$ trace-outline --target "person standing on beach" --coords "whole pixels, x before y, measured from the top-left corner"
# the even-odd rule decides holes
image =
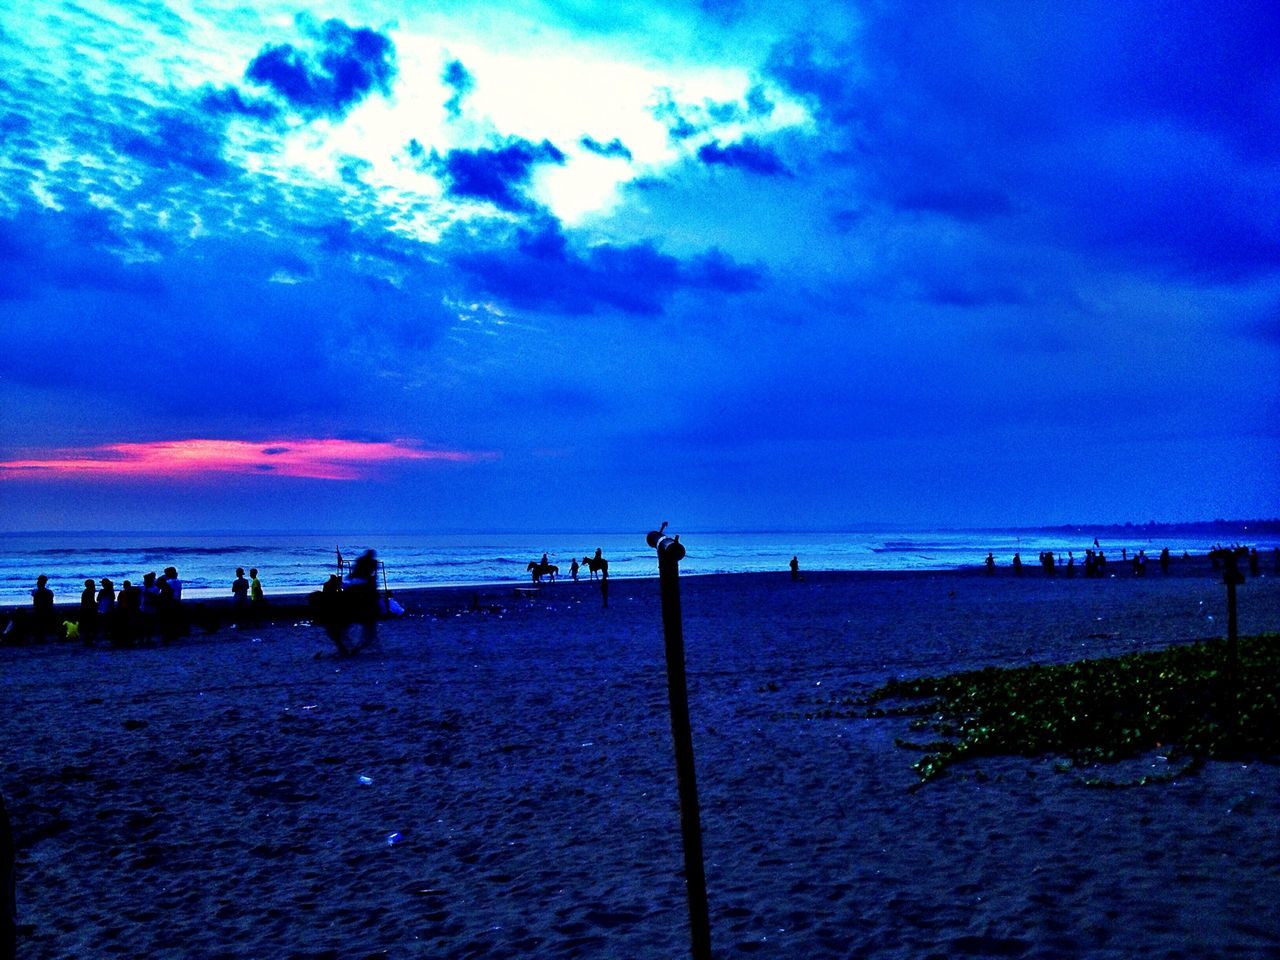
[[[171,566],[164,569],[164,576],[169,589],[169,594],[168,598],[169,608],[168,614],[170,631],[174,637],[185,636],[189,631],[182,605],[182,594],[184,583],[180,578],[175,567]]]
[[[250,608],[252,616],[255,620],[259,619],[263,616],[265,609],[265,599],[263,589],[258,577],[258,568],[251,568],[249,572],[250,580]]]
[[[799,564],[797,555],[793,555],[789,563],[791,577],[792,581],[799,581]]]
[[[115,626],[115,618],[116,596],[113,582],[108,578],[101,578],[100,583],[100,589],[97,596],[96,616],[100,631],[111,641]]]
[[[1022,576],[1022,564],[1019,553],[1015,552],[1012,562],[1012,566],[1015,576]]]
[[[54,593],[47,587],[48,577],[42,574],[37,579],[35,589],[31,591],[33,602],[33,617],[32,626],[33,638],[38,641],[44,640],[47,634],[53,628],[54,614]]]
[[[995,571],[995,560],[992,552],[989,552],[985,560],[986,574],[989,576],[994,575]]]
[[[236,568],[236,578],[231,587],[231,591],[233,595],[233,606],[238,611],[242,611],[248,606],[249,581],[245,578],[243,568]]]
[[[377,636],[377,623],[380,606],[377,587],[378,567],[376,552],[370,549],[365,551],[352,565],[350,574],[343,585],[343,594],[348,602],[351,619],[361,625],[362,633],[361,643],[352,649],[346,645],[344,629],[341,643],[335,640],[341,653],[347,654],[373,643]]]
[[[571,577],[574,582],[577,582],[578,578],[579,564],[577,559],[575,556],[572,561],[570,569]]]
[[[87,645],[91,645],[97,630],[97,612],[95,584],[94,579],[86,579],[80,600],[79,631],[82,641]]]
[[[163,596],[154,572],[149,572],[143,576],[139,607],[142,638],[148,641],[152,639],[158,621],[160,617],[163,604]]]

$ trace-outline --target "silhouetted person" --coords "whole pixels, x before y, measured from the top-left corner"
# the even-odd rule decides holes
[[[181,603],[182,599],[183,581],[179,578],[178,573],[175,567],[170,566],[164,569],[164,574],[172,591],[175,603]]]
[[[239,614],[246,613],[248,605],[249,581],[245,578],[243,568],[236,568],[236,578],[231,587],[231,591],[233,595],[233,608]]]
[[[166,570],[157,579],[158,600],[156,612],[156,623],[161,640],[166,643],[176,638],[177,601],[175,599],[174,589]]]
[[[1074,578],[1075,574],[1075,564],[1073,552],[1069,551],[1066,569],[1066,574],[1067,578]]]
[[[97,595],[97,616],[100,627],[104,632],[109,632],[113,629],[116,610],[116,595],[113,582],[108,578],[102,578],[100,582],[100,589]]]
[[[1012,565],[1015,576],[1022,576],[1022,564],[1019,553],[1015,552],[1012,561]]]
[[[549,561],[548,555],[545,551],[542,556],[540,561],[540,565],[544,567],[550,566]]]
[[[578,579],[579,564],[576,556],[571,563],[570,571],[572,579],[575,583]]]
[[[138,629],[140,590],[127,579],[122,582],[122,586],[117,598],[116,628],[113,642],[120,646],[131,645],[135,642]]]
[[[316,619],[339,649],[343,650],[348,620],[343,593],[343,585],[341,577],[336,574],[331,574],[320,590],[312,594],[310,599],[315,612]]]
[[[144,575],[140,596],[139,619],[142,639],[149,642],[153,637],[160,618],[163,601],[161,590],[156,581],[156,574],[152,571]]]
[[[1250,576],[1255,578],[1259,576],[1260,564],[1257,548],[1253,547],[1250,551],[1248,561]]]
[[[608,569],[608,560],[602,557],[602,548],[597,548],[593,557],[583,557],[583,564],[587,566],[592,580],[596,579],[597,574],[607,575]]]
[[[1106,560],[1105,553],[1100,550],[1097,555],[1096,560],[1096,565],[1097,575],[1100,577],[1105,576],[1106,568]]]
[[[373,550],[367,550],[352,563],[350,574],[343,585],[343,594],[347,601],[347,610],[352,621],[361,625],[362,635],[360,643],[353,647],[347,644],[344,628],[342,638],[337,643],[341,654],[349,654],[376,641],[377,624],[380,608],[377,586],[378,568],[376,554]]]
[[[40,574],[37,579],[35,588],[31,592],[33,603],[33,613],[32,628],[33,638],[37,641],[42,641],[54,628],[54,593],[47,587],[48,577]]]
[[[186,615],[182,602],[184,583],[179,576],[176,568],[171,566],[164,569],[164,576],[167,586],[167,615],[169,632],[171,637],[185,636],[189,631]]]
[[[1161,549],[1159,556],[1159,564],[1163,575],[1168,575],[1170,566],[1170,552],[1167,546]]]
[[[797,556],[793,555],[789,563],[791,578],[794,582],[799,580],[799,564]]]
[[[79,614],[79,630],[82,641],[87,645],[92,643],[98,629],[98,625],[95,583],[94,579],[85,579],[84,588],[81,595]]]
[[[258,572],[256,568],[251,568],[249,572],[250,580],[250,610],[252,618],[256,621],[261,619],[265,613],[265,600],[263,588],[258,578]],[[375,576],[375,588],[376,586],[376,574]]]
[[[989,552],[985,560],[986,574],[989,576],[994,575],[995,571],[996,563],[992,552]]]

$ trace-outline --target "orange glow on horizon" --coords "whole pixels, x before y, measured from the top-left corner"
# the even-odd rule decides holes
[[[0,479],[39,476],[54,478],[120,477],[129,478],[169,478],[194,477],[210,473],[229,473],[329,480],[361,480],[379,466],[403,461],[437,461],[463,463],[497,459],[498,453],[424,448],[409,440],[373,441],[309,438],[303,439],[260,441],[197,439],[107,444],[83,448],[62,448],[34,454],[25,459],[0,460]]]

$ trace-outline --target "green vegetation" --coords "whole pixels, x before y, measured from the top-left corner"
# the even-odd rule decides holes
[[[961,760],[993,755],[1059,756],[1058,769],[1123,760],[1159,750],[1170,762],[1171,775],[1141,777],[1135,784],[1167,779],[1198,767],[1206,759],[1280,755],[1280,635],[1241,638],[1235,658],[1226,641],[1218,640],[1111,658],[1084,660],[1062,665],[993,668],[941,677],[892,682],[861,698],[843,700],[842,705],[862,707],[861,716],[914,715],[913,729],[930,729],[939,739],[927,744],[898,743],[927,753],[913,766],[923,781],[933,780]],[[825,715],[854,715],[837,709]],[[1095,778],[1085,782],[1100,785],[1106,782]]]

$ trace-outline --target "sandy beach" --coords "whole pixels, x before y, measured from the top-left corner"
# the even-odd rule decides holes
[[[377,647],[340,659],[320,628],[299,620],[192,635],[166,647],[120,650],[63,643],[0,649],[0,781],[16,834],[21,958],[685,957],[689,946],[657,580],[612,580],[607,611],[593,583],[555,583],[530,600],[505,587],[474,590],[430,590],[401,595],[410,616],[382,623]],[[718,957],[1274,957],[1280,953],[1280,765],[1212,762],[1200,774],[1166,785],[1114,790],[1085,788],[1078,773],[1056,773],[1052,758],[983,760],[916,791],[905,719],[819,720],[805,717],[835,696],[868,691],[889,678],[1120,653],[1223,635],[1225,590],[1206,564],[1169,577],[1076,579],[962,573],[757,575],[687,577],[682,584],[693,734],[702,804],[713,945]],[[1280,578],[1270,571],[1239,588],[1242,633],[1280,632]]]

